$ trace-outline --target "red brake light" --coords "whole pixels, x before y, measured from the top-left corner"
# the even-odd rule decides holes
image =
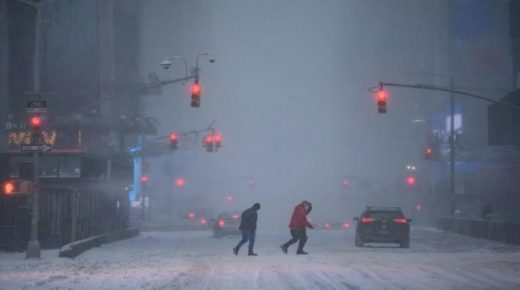
[[[324,225],[325,228],[330,229],[331,225],[327,223]]]
[[[349,229],[350,228],[350,224],[348,223],[344,223],[343,226],[344,229]]]
[[[200,218],[200,224],[202,225],[206,225],[207,223],[206,219],[202,218],[201,220]]]
[[[374,221],[375,219],[372,217],[363,217],[362,219],[361,217],[361,222],[364,223],[370,223]]]
[[[410,185],[415,185],[416,183],[416,178],[413,176],[408,176],[406,179],[407,184]]]
[[[219,227],[224,227],[225,225],[225,221],[223,220],[219,220],[218,223]]]
[[[189,219],[194,219],[195,217],[195,213],[191,212],[189,213],[187,214],[189,215],[187,215]]]
[[[407,222],[407,219],[405,218],[394,218],[393,221],[397,223],[404,224],[408,223]]]

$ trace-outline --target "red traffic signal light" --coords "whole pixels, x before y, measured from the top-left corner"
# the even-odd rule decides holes
[[[385,91],[382,86],[376,93],[376,98],[378,109],[378,113],[386,113],[387,111],[387,105],[388,95],[386,91]]]
[[[203,145],[206,149],[208,152],[212,152],[221,147],[223,138],[221,134],[209,134],[203,137]]]
[[[424,151],[425,157],[426,159],[431,160],[433,156],[433,149],[431,147],[427,147]]]
[[[182,178],[177,178],[175,182],[177,187],[183,187],[185,184],[185,180]]]
[[[213,136],[213,140],[215,143],[216,148],[221,147],[222,139],[222,135],[220,134],[216,134],[214,135]]]
[[[11,195],[15,193],[16,186],[14,182],[10,181],[6,181],[3,186],[3,190],[5,195]]]
[[[413,176],[408,176],[406,179],[406,183],[411,186],[415,185],[416,183],[417,182],[415,177]]]
[[[200,100],[202,91],[202,87],[201,86],[198,82],[194,82],[191,87],[191,106],[194,107],[200,107]]]
[[[207,152],[213,152],[214,150],[214,135],[209,134],[209,135],[204,136],[203,141],[203,146],[206,148]]]
[[[43,122],[41,117],[39,116],[32,116],[30,120],[30,124],[33,129],[39,129],[42,125]]]
[[[178,135],[176,133],[172,133],[168,136],[169,142],[170,140],[171,149],[173,150],[177,149],[178,139]]]
[[[144,184],[148,182],[149,178],[147,175],[143,175],[142,177],[141,175],[141,182]]]

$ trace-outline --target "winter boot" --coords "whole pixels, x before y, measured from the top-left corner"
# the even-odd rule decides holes
[[[286,253],[287,255],[288,249],[287,251],[287,246],[285,245],[281,245],[280,247],[285,255]]]
[[[257,256],[257,254],[253,252],[251,252],[247,254],[249,255],[247,256]]]
[[[240,250],[236,247],[233,248],[233,253],[236,255],[238,255],[238,250]]]
[[[307,255],[308,253],[302,250],[299,250],[299,252],[298,250],[296,254],[299,255]]]

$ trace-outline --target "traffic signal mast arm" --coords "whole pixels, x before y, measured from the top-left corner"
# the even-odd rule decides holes
[[[134,154],[140,151],[142,151],[143,147],[149,145],[154,144],[157,142],[155,141],[164,140],[169,140],[172,133],[169,134],[164,136],[161,136],[148,140],[144,143],[134,147],[129,148],[128,150],[129,152]],[[213,135],[215,133],[215,129],[211,127],[211,124],[210,127],[209,127],[205,129],[195,130],[179,133],[174,133],[177,137],[182,136],[186,136],[191,134],[195,134],[198,138],[198,135],[202,133],[209,132]],[[169,150],[168,150],[163,153],[169,152]]]
[[[125,92],[112,96],[100,99],[101,100],[86,105],[71,113],[78,113],[99,105],[105,102],[121,98],[126,97],[132,94],[132,93],[136,93],[150,89],[156,88],[175,83],[187,81],[191,79],[198,79],[198,75],[190,75],[185,77],[176,79],[161,81],[154,83],[150,83],[142,85],[137,88],[125,91]]]
[[[471,97],[482,100],[501,105],[520,112],[520,107],[510,104],[499,101],[486,97],[466,92],[452,89],[447,87],[430,85],[426,84],[405,84],[395,83],[379,82],[379,86],[375,87],[369,89],[370,92],[377,92],[375,91],[384,87],[384,86],[393,87],[399,87],[420,89],[429,90],[440,91],[452,93]]]

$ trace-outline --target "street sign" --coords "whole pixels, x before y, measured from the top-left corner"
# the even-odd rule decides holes
[[[47,101],[37,100],[30,100],[32,101],[27,101],[27,112],[30,113],[46,113],[47,111]]]
[[[5,121],[5,129],[8,130],[23,130],[27,129],[27,124],[25,123],[20,123],[7,121],[6,123]]]
[[[36,152],[34,151],[41,152],[46,152],[50,150],[51,148],[52,147],[47,144],[24,144],[20,145],[20,150],[24,152]]]

